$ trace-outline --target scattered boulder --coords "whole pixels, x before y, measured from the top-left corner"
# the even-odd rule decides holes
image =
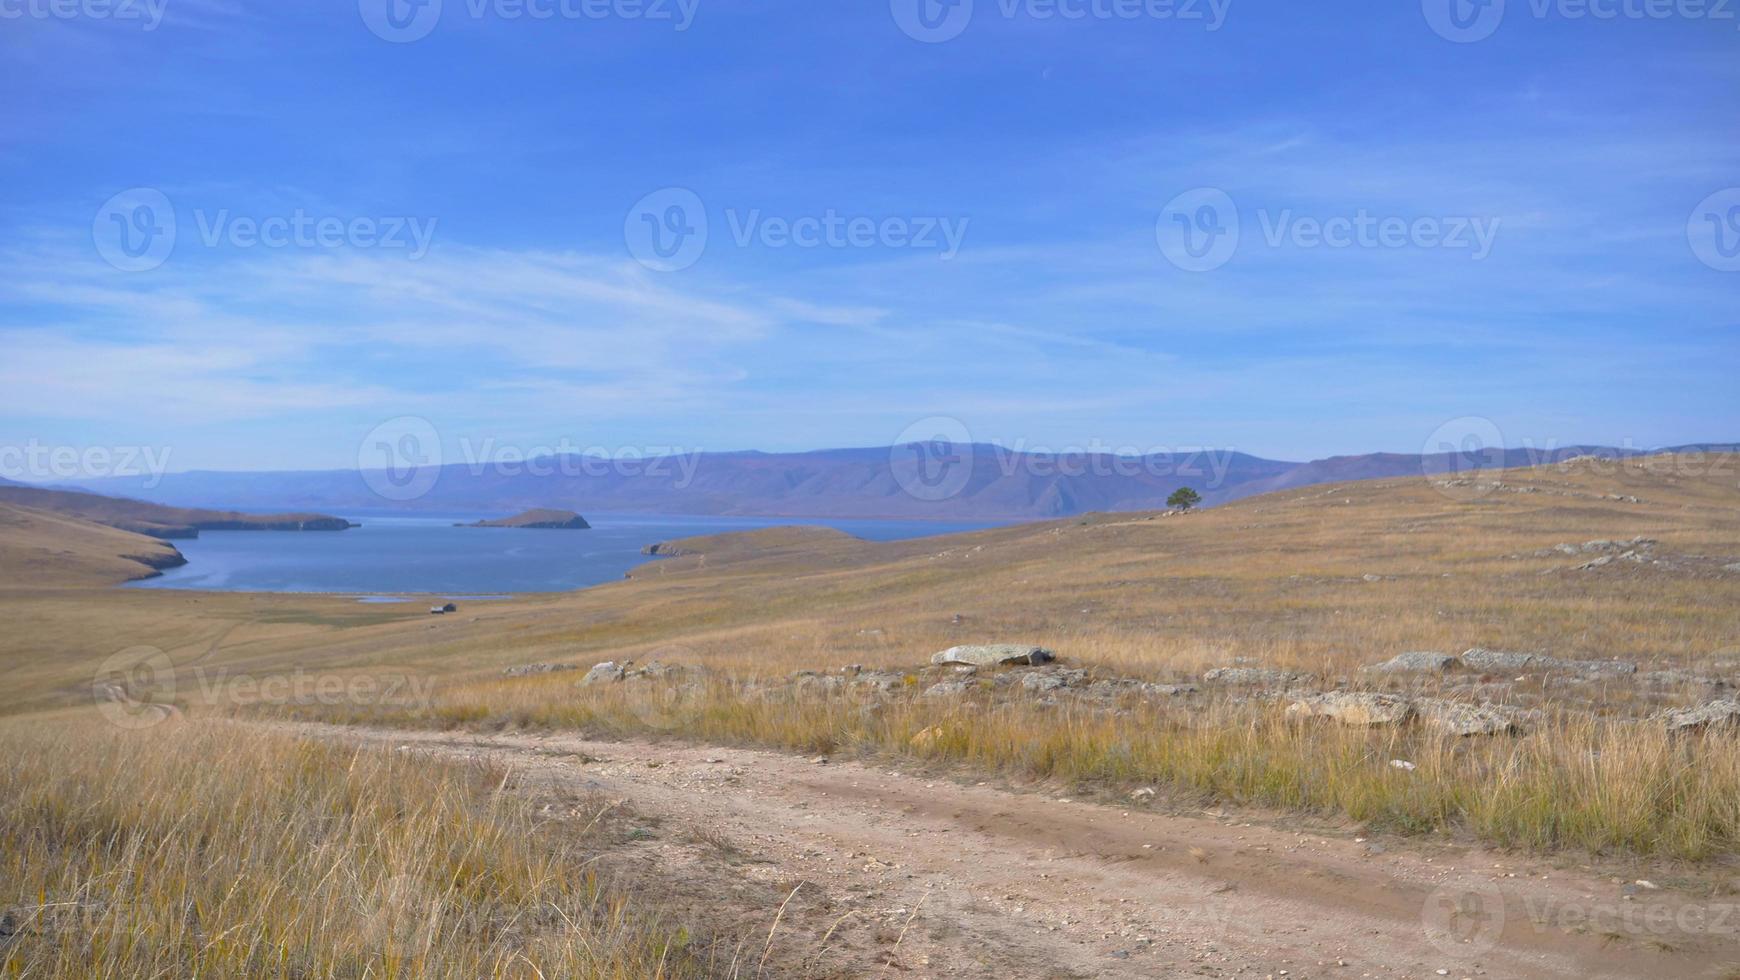
[[[593,666],[579,682],[579,686],[588,686],[620,682],[625,679],[625,669],[614,661],[606,661]]]
[[[1387,673],[1420,672],[1443,672],[1452,670],[1460,663],[1454,656],[1437,652],[1414,651],[1402,653],[1385,662],[1365,667],[1369,671]]]
[[[1402,724],[1413,715],[1413,707],[1409,700],[1395,695],[1346,692],[1335,692],[1308,696],[1295,701],[1287,709],[1288,716],[1329,718],[1345,725],[1356,727],[1375,727]]]
[[[640,666],[624,665],[626,679],[672,680],[691,675],[706,674],[705,669],[697,666],[690,666],[667,664],[657,660],[651,660]]]
[[[1719,687],[1726,686],[1726,682],[1720,678],[1678,668],[1665,669],[1640,673],[1636,677],[1642,683],[1659,686],[1667,686],[1693,684]]]
[[[1529,671],[1564,671],[1591,677],[1633,675],[1637,673],[1637,665],[1633,662],[1614,660],[1567,660],[1540,654],[1500,652],[1477,647],[1464,652],[1461,658],[1463,664],[1477,670],[1500,672]]]
[[[817,696],[831,694],[846,686],[847,680],[840,675],[815,673],[806,671],[794,676],[794,692],[800,696]]]
[[[965,695],[971,686],[966,681],[945,681],[936,684],[925,690],[923,696],[927,698],[944,698]]]
[[[899,673],[882,671],[871,671],[853,675],[848,682],[853,687],[865,688],[875,692],[890,693],[900,688],[904,682],[904,675]]]
[[[1026,665],[1036,666],[1054,661],[1057,657],[1050,651],[1042,647],[1011,644],[954,646],[932,656],[931,664],[962,664],[975,666]]]
[[[1309,683],[1315,679],[1314,674],[1269,668],[1237,667],[1223,667],[1210,670],[1203,675],[1203,681],[1209,684],[1235,686],[1289,687]]]
[[[1465,651],[1460,658],[1464,666],[1483,671],[1506,672],[1531,669],[1544,669],[1549,658],[1536,654],[1501,652],[1476,647]]]
[[[1685,733],[1740,727],[1740,701],[1730,698],[1710,702],[1697,707],[1667,711],[1658,716],[1666,725],[1670,732]]]
[[[1478,704],[1440,699],[1420,699],[1414,702],[1415,713],[1427,726],[1453,736],[1461,737],[1521,734],[1529,724],[1538,721],[1540,713],[1486,702]]]
[[[554,664],[540,663],[516,666],[505,668],[501,674],[506,677],[523,677],[570,671],[578,669],[574,664]]]
[[[1022,678],[1020,684],[1025,691],[1036,693],[1047,693],[1067,686],[1066,679],[1058,673],[1052,672],[1038,672],[1025,674]]]

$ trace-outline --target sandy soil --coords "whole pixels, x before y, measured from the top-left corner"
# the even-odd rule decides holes
[[[622,845],[645,870],[686,885],[676,906],[712,926],[753,930],[757,945],[738,956],[749,975],[766,951],[767,975],[958,977],[1733,977],[1740,973],[1740,899],[1697,900],[1680,891],[1476,849],[1306,833],[1213,815],[1181,816],[981,784],[964,784],[850,762],[821,762],[768,751],[632,741],[600,742],[564,735],[479,735],[297,726],[299,733],[388,744],[448,758],[483,759],[512,768],[514,791],[543,795],[551,807],[585,798],[621,801],[651,826]],[[788,894],[768,949],[759,946]]]

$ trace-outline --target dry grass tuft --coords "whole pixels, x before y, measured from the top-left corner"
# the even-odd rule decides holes
[[[1702,860],[1740,851],[1740,735],[1672,737],[1658,724],[1550,709],[1541,728],[1523,737],[1461,738],[1417,728],[1361,729],[1288,718],[1284,703],[1131,704],[1116,712],[1089,705],[937,700],[903,694],[877,703],[859,695],[797,696],[782,688],[757,688],[717,679],[703,690],[678,698],[652,685],[625,684],[577,691],[568,685],[521,689],[496,685],[456,691],[424,711],[341,713],[331,720],[429,726],[584,730],[606,736],[656,736],[775,747],[809,754],[856,753],[962,765],[978,771],[1121,793],[1141,784],[1163,787],[1174,803],[1251,805],[1350,818],[1368,826],[1408,834],[1462,833],[1496,844],[1543,852],[1563,849]],[[1411,772],[1389,765],[1398,758],[1415,764]]]
[[[522,799],[495,791],[504,774],[458,769],[405,755],[307,742],[216,722],[128,735],[93,726],[7,727],[0,770],[0,904],[10,938],[0,938],[0,974],[12,976],[111,977],[268,975],[302,977],[681,977],[704,972],[684,932],[647,923],[590,868],[593,841],[577,827],[543,826]]]

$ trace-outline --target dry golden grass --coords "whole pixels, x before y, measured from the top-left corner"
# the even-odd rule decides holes
[[[841,752],[939,762],[1119,796],[1136,786],[1158,786],[1175,805],[1234,804],[1346,818],[1383,831],[1463,835],[1536,852],[1563,849],[1692,860],[1721,859],[1740,851],[1740,735],[1671,737],[1661,725],[1559,711],[1524,738],[1460,738],[1414,727],[1367,729],[1287,718],[1283,702],[1212,701],[1206,705],[1124,703],[1117,711],[1082,701],[1049,706],[1022,699],[926,699],[915,682],[890,699],[851,694],[801,695],[786,687],[747,688],[721,679],[688,694],[643,681],[575,692],[571,680],[554,679],[458,689],[422,708],[300,708],[292,713],[326,720],[425,727],[576,729],[607,736],[665,737],[777,747],[808,754]],[[1391,760],[1412,762],[1412,771],[1392,767]]]
[[[0,502],[0,585],[15,588],[37,588],[72,585],[111,584],[153,575],[152,564],[173,561],[176,550],[168,543],[139,534],[95,524],[71,516]]]
[[[1409,830],[1453,831],[1518,845],[1718,859],[1735,851],[1740,794],[1734,738],[1668,741],[1658,728],[1626,722],[1700,691],[1625,684],[1508,685],[1497,699],[1546,708],[1552,723],[1522,740],[1444,741],[1410,731],[1375,733],[1285,726],[1269,707],[1214,701],[1192,712],[1112,717],[1015,707],[977,715],[939,703],[891,706],[882,716],[857,715],[857,706],[749,701],[724,695],[677,721],[573,688],[573,674],[504,681],[501,668],[522,663],[649,659],[708,666],[723,677],[762,678],[853,663],[906,668],[957,642],[1043,643],[1071,662],[1154,680],[1183,680],[1236,659],[1316,671],[1325,687],[1378,685],[1356,669],[1406,650],[1458,651],[1475,645],[1577,658],[1627,658],[1649,668],[1686,667],[1733,676],[1740,666],[1740,575],[1722,568],[1740,560],[1740,480],[1734,456],[1684,456],[1623,463],[1584,462],[1502,474],[1503,488],[1445,487],[1428,480],[1388,480],[1286,491],[1186,516],[1109,515],[879,545],[816,533],[687,543],[707,553],[645,565],[631,580],[577,593],[464,605],[459,614],[431,620],[414,607],[364,606],[339,598],[75,590],[1,592],[0,665],[13,683],[3,710],[15,712],[89,701],[91,673],[105,654],[142,643],[163,649],[182,670],[173,700],[194,714],[292,700],[202,688],[193,670],[259,676],[296,669],[338,677],[412,676],[435,686],[415,703],[331,699],[302,706],[303,715],[394,723],[592,727],[820,749],[835,745],[906,754],[911,734],[940,722],[951,735],[926,752],[961,763],[1068,781],[1162,784],[1187,797],[1308,810]],[[1583,558],[1540,552],[1560,543],[1649,536],[1667,564],[1628,563],[1577,571]],[[1388,759],[1408,758],[1420,767],[1403,779]]]
[[[91,725],[6,726],[0,769],[0,914],[0,975],[98,978],[172,976],[526,977],[639,978],[699,975],[705,972],[680,930],[642,921],[592,870],[594,848],[584,813],[551,825],[515,795],[496,792],[504,773],[464,770],[378,750],[344,748],[240,729],[227,723],[193,723],[128,735]]]

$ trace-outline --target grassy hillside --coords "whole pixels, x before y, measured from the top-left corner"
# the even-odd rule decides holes
[[[584,977],[605,980],[721,975],[696,953],[693,933],[630,910],[619,882],[608,882],[596,862],[612,830],[596,819],[603,804],[566,807],[559,816],[499,791],[509,773],[434,764],[378,750],[345,749],[215,724],[181,727],[164,737],[61,724],[0,729],[9,749],[0,765],[0,908],[7,909],[0,972],[10,976]]]
[[[195,537],[200,530],[340,530],[350,526],[347,521],[329,515],[306,513],[267,515],[244,514],[239,512],[169,507],[140,501],[79,492],[0,485],[0,502],[59,514],[124,530],[166,539]]]
[[[1244,663],[1312,672],[1318,689],[1394,690],[1398,684],[1359,670],[1407,650],[1459,651],[1476,646],[1578,659],[1636,660],[1642,673],[1683,669],[1710,679],[1740,679],[1740,490],[1734,456],[1685,454],[1624,462],[1577,461],[1478,480],[1387,480],[1289,490],[1190,515],[1103,515],[923,540],[872,544],[824,531],[783,530],[675,543],[686,555],[640,567],[629,580],[577,593],[521,597],[430,620],[418,610],[320,597],[0,591],[0,616],[19,626],[0,638],[0,665],[13,681],[8,711],[84,702],[101,656],[138,643],[162,649],[183,672],[173,700],[193,713],[239,711],[261,700],[289,707],[298,696],[225,688],[215,694],[188,679],[195,668],[264,675],[293,669],[341,678],[407,677],[430,685],[414,698],[300,698],[300,714],[404,724],[640,728],[800,747],[920,754],[1036,776],[1110,785],[1149,781],[1198,798],[1335,813],[1411,830],[1454,830],[1537,847],[1572,846],[1705,857],[1740,845],[1740,752],[1731,736],[1682,743],[1627,727],[1660,709],[1705,699],[1709,683],[1629,679],[1584,683],[1548,676],[1407,680],[1443,697],[1487,699],[1544,712],[1540,730],[1526,737],[1457,742],[1398,730],[1299,729],[1280,713],[1284,704],[1210,687],[1173,707],[1132,709],[1123,717],[967,700],[899,699],[877,715],[848,700],[807,704],[743,697],[742,681],[857,664],[908,671],[954,643],[1042,643],[1073,665],[1154,681],[1199,683],[1208,668]],[[707,665],[722,684],[680,719],[616,696],[577,695],[571,674],[503,678],[502,668],[529,663],[589,664],[608,659]],[[1399,783],[1384,764],[1408,756],[1420,762],[1418,779]],[[949,735],[913,749],[913,734],[940,725]]]
[[[63,585],[110,584],[151,576],[161,569],[185,563],[175,548],[163,541],[47,511],[0,503],[0,587],[35,589]]]

